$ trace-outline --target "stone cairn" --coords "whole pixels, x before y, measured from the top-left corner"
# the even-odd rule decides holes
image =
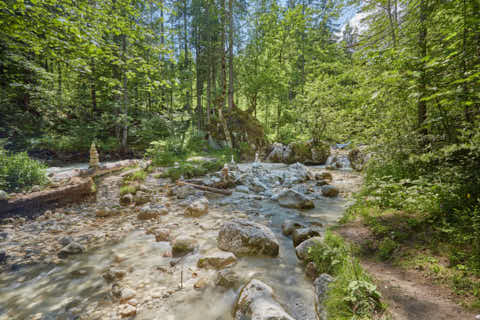
[[[94,142],[92,142],[90,149],[90,158],[89,167],[95,169],[97,169],[99,166],[99,162],[98,153]]]

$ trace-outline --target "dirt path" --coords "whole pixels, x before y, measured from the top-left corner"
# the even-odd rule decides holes
[[[379,289],[386,300],[394,320],[429,320],[476,319],[476,314],[464,309],[454,302],[452,298],[452,292],[447,289],[429,282],[418,273],[410,270],[403,270],[389,264],[362,258],[361,263],[364,268],[375,278]],[[336,230],[336,232],[348,240],[360,246],[372,236],[367,228],[357,222],[348,224]]]

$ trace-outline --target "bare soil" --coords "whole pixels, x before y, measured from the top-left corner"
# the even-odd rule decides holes
[[[360,260],[362,267],[366,270],[373,276],[382,295],[388,304],[390,313],[394,320],[430,320],[475,319],[476,314],[458,305],[455,301],[455,294],[448,288],[432,283],[417,270],[406,270],[388,263],[378,261],[369,257],[361,256]],[[347,224],[336,229],[336,232],[347,240],[361,247],[365,246],[367,241],[373,237],[369,229],[357,221]]]

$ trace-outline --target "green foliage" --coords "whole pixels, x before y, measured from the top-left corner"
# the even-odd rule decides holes
[[[310,257],[314,262],[320,273],[325,272],[335,276],[335,280],[329,285],[329,290],[325,304],[329,319],[371,319],[375,316],[381,317],[385,307],[381,300],[381,296],[375,285],[367,273],[363,270],[358,261],[353,255],[352,250],[341,237],[327,231],[323,242],[311,248],[309,254]]]
[[[138,188],[138,186],[133,184],[129,184],[122,186],[120,189],[120,195],[122,196],[126,194],[135,194],[137,192]]]
[[[30,158],[26,152],[14,154],[10,154],[0,148],[0,188],[8,192],[21,191],[29,188],[35,185],[43,185],[47,183],[47,179],[45,173],[46,166],[39,162]]]
[[[207,173],[219,171],[223,166],[223,162],[216,160],[218,161],[182,161],[177,165],[173,167],[167,169],[162,175],[162,177],[167,178],[167,177],[174,181],[179,179],[181,177],[188,179],[205,175]]]
[[[147,172],[143,169],[139,169],[128,175],[124,178],[124,183],[133,182],[142,182],[146,179],[147,175]]]
[[[384,238],[380,243],[378,249],[378,253],[379,257],[383,260],[390,260],[392,257],[392,255],[398,247],[398,246],[397,242],[396,242],[390,238]]]

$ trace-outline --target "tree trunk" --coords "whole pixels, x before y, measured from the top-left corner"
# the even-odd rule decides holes
[[[426,130],[422,128],[427,118],[427,105],[424,99],[426,96],[426,90],[427,78],[424,58],[427,56],[427,35],[426,16],[427,12],[426,1],[428,0],[420,0],[420,22],[419,20],[420,27],[418,40],[418,44],[420,52],[419,58],[422,60],[419,63],[419,70],[420,74],[419,85],[419,93],[420,93],[418,101],[418,125],[421,133],[426,134]]]
[[[226,7],[226,0],[222,0],[222,8],[221,12],[222,16],[221,28],[222,26],[221,37],[221,44],[220,48],[221,52],[221,80],[222,90],[221,103],[220,108],[225,109],[226,95],[227,86],[226,81],[226,59],[225,54],[226,56],[225,48],[226,36],[225,32],[226,24],[226,13],[225,15]]]
[[[234,105],[234,75],[233,44],[234,27],[233,18],[233,0],[229,0],[229,78],[228,101],[228,109],[231,111]]]
[[[127,42],[126,35],[122,35],[122,59],[124,63],[123,70],[123,88],[122,111],[123,117],[122,132],[121,147],[123,152],[127,151],[128,127],[128,122],[127,118],[128,112],[128,93],[127,80],[128,82],[127,75],[126,58]]]

